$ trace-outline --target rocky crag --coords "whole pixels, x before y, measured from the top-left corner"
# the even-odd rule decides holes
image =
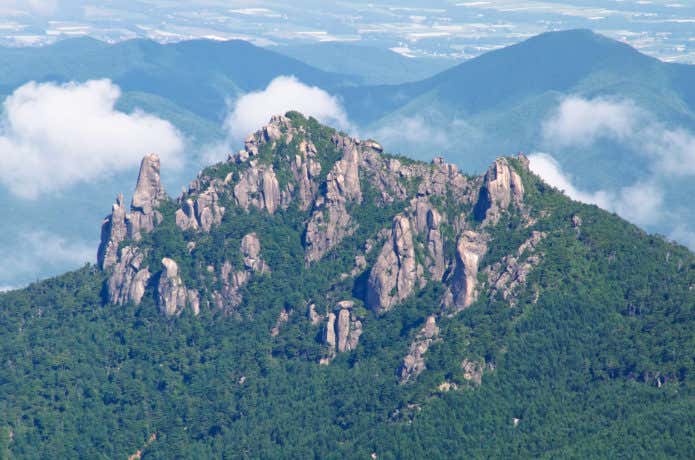
[[[439,157],[428,164],[386,154],[376,141],[354,139],[293,112],[273,117],[267,125],[247,138],[244,149],[200,173],[180,196],[173,200],[166,195],[160,181],[160,164],[156,154],[144,157],[129,212],[125,209],[123,195],[118,196],[103,224],[97,263],[106,274],[105,303],[120,305],[151,299],[165,316],[174,317],[186,312],[196,316],[203,311],[235,314],[244,303],[249,283],[284,271],[265,258],[264,228],[254,229],[236,240],[221,230],[247,215],[268,219],[292,215],[302,228],[303,271],[320,270],[339,254],[348,253],[350,262],[320,297],[306,299],[307,315],[289,315],[297,306],[280,311],[271,335],[281,336],[285,322],[304,321],[319,329],[325,352],[320,363],[329,364],[338,354],[357,349],[365,321],[376,321],[432,283],[442,287],[437,311],[425,318],[405,355],[399,374],[402,382],[410,381],[425,369],[426,354],[431,344],[442,339],[436,321],[465,309],[478,301],[500,298],[513,307],[517,294],[543,256],[544,233],[534,229],[534,222],[526,202],[522,175],[529,174],[526,157],[496,159],[483,177],[468,177]],[[527,240],[511,253],[492,259],[487,256],[508,221],[527,229]],[[164,232],[179,246],[155,244]],[[382,226],[363,216],[370,210],[385,222]],[[212,256],[203,249],[219,244]]]

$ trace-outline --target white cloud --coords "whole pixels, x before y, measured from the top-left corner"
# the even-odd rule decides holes
[[[347,117],[338,99],[318,87],[305,85],[293,76],[280,76],[271,81],[265,89],[261,91],[248,93],[237,100],[225,121],[225,126],[230,136],[230,140],[236,141],[244,138],[268,122],[272,115],[283,114],[291,110],[296,110],[307,116],[312,116],[322,122],[341,129],[348,129],[349,125]]]
[[[657,223],[663,217],[663,192],[654,182],[639,182],[615,191],[600,190],[592,192],[579,189],[573,185],[571,176],[565,172],[551,155],[544,153],[535,153],[529,156],[531,170],[552,186],[563,191],[566,195],[575,200],[590,204],[594,204],[604,209],[617,213],[622,217],[636,224],[645,225]]]
[[[631,101],[618,101],[600,98],[590,100],[572,96],[563,100],[554,116],[543,123],[543,133],[546,140],[560,147],[571,145],[589,145],[594,142],[600,137],[610,137],[620,139],[626,139],[634,130],[635,124],[641,116],[639,109]]]
[[[471,138],[473,129],[466,121],[458,118],[451,119],[435,110],[411,116],[398,116],[387,120],[370,132],[369,136],[377,140],[389,150],[396,151],[404,151],[412,154],[422,151],[430,152],[434,149],[449,149],[454,142],[454,137],[466,132]]]
[[[35,198],[44,193],[53,192],[77,183],[92,181],[137,165],[144,154],[156,151],[161,157],[165,166],[177,166],[183,151],[184,141],[182,135],[168,122],[139,111],[128,114],[114,110],[114,105],[121,93],[119,88],[108,80],[93,80],[81,84],[27,83],[16,90],[4,101],[4,112],[0,121],[0,181],[16,195],[26,198]]]
[[[658,175],[669,174],[681,176],[695,175],[695,135],[686,129],[669,127],[656,119],[656,117],[629,100],[615,100],[602,98],[588,99],[572,96],[563,100],[557,111],[543,123],[543,134],[546,144],[555,150],[571,146],[588,147],[601,138],[614,140],[649,160],[651,172]]]

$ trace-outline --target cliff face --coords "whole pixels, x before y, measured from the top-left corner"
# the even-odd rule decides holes
[[[195,316],[204,310],[233,313],[245,303],[249,283],[286,269],[265,259],[264,223],[292,217],[302,228],[303,269],[309,273],[347,251],[355,264],[328,286],[322,298],[304,299],[310,304],[308,318],[300,319],[324,330],[320,334],[327,351],[321,362],[328,363],[337,355],[357,348],[364,322],[370,320],[364,307],[383,316],[432,283],[443,286],[439,312],[430,316],[403,361],[401,380],[409,381],[425,368],[424,357],[431,342],[438,337],[437,319],[469,307],[483,295],[502,298],[512,303],[516,292],[540,260],[543,252],[535,250],[545,235],[535,231],[517,251],[500,260],[485,260],[489,247],[495,244],[495,229],[506,216],[518,216],[525,225],[532,225],[524,198],[524,185],[518,170],[526,169],[526,160],[497,159],[483,177],[467,177],[439,158],[428,164],[387,155],[378,143],[351,138],[294,113],[273,117],[269,124],[247,138],[243,149],[224,162],[205,169],[175,201],[166,196],[159,180],[159,159],[154,155],[144,157],[130,209],[127,214],[120,195],[103,225],[98,265],[107,273],[106,300],[112,304],[139,303],[150,297],[167,318],[188,311]],[[160,225],[186,246],[165,254],[167,245],[153,246],[143,237],[151,233],[156,241]],[[282,335],[282,324],[304,317],[290,314],[297,305],[288,305],[279,314],[272,336]],[[252,219],[259,225],[241,236],[232,237],[236,223]],[[364,287],[352,289],[353,298],[343,298],[350,283]],[[382,225],[373,221],[391,215]],[[267,241],[275,246],[283,242]],[[283,273],[291,277],[300,273]]]

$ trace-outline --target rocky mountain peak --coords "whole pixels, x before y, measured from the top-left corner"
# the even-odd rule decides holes
[[[167,199],[160,181],[159,160],[154,154],[143,158],[130,210],[127,214],[120,194],[102,228],[99,263],[107,273],[107,301],[115,304],[136,303],[150,297],[164,315],[171,318],[189,310],[194,316],[206,309],[235,314],[245,302],[249,284],[274,276],[294,277],[300,269],[287,273],[287,261],[278,264],[277,252],[287,241],[279,241],[270,227],[287,221],[303,228],[299,243],[303,249],[303,270],[312,271],[316,265],[331,266],[335,260],[353,260],[355,265],[341,268],[344,272],[325,287],[325,298],[303,299],[309,307],[309,317],[289,314],[297,305],[285,307],[278,315],[271,333],[281,338],[286,323],[303,320],[315,327],[323,325],[323,344],[328,348],[321,362],[326,363],[356,348],[370,309],[378,316],[387,314],[431,283],[442,284],[441,310],[429,316],[403,361],[402,382],[414,379],[424,368],[424,356],[430,344],[437,339],[439,318],[466,309],[481,298],[498,296],[512,304],[517,293],[543,255],[539,248],[544,234],[535,231],[517,251],[500,260],[487,260],[488,249],[494,244],[494,230],[503,215],[518,213],[526,225],[531,225],[524,200],[524,183],[515,168],[526,168],[523,158],[495,160],[483,177],[469,178],[439,157],[428,164],[390,155],[376,141],[355,139],[293,112],[276,117],[246,139],[243,150],[202,171],[175,203],[175,210],[160,205]],[[166,232],[169,243],[156,247],[144,242],[143,234],[161,230]],[[273,248],[268,256],[265,241]],[[171,232],[179,232],[179,237],[172,239]]]

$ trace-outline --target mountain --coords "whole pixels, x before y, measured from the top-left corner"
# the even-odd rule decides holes
[[[182,132],[190,145],[179,177],[169,177],[169,184],[183,184],[199,167],[198,151],[206,144],[226,137],[221,123],[228,111],[226,106],[242,94],[265,88],[271,80],[281,75],[294,75],[307,84],[330,88],[353,80],[349,78],[321,71],[289,57],[238,40],[222,42],[203,40],[166,44],[140,39],[111,44],[88,38],[62,40],[46,47],[0,48],[0,97],[4,98],[29,81],[66,83],[108,78],[118,85],[122,93],[117,102],[116,109],[129,113],[137,109],[167,119]],[[0,245],[0,255],[5,260],[15,261],[13,271],[0,269],[0,290],[4,285],[19,286],[81,265],[83,259],[74,252],[99,238],[92,225],[84,225],[101,217],[98,203],[110,197],[130,183],[121,173],[42,196],[39,200],[24,200],[6,192],[0,199],[0,208],[8,213],[0,227],[4,237]],[[41,240],[41,248],[33,241],[26,241],[28,233]],[[54,245],[46,241],[48,235],[58,243]],[[55,256],[45,248],[55,246]]]
[[[217,130],[226,113],[226,102],[248,92],[265,88],[271,80],[280,75],[294,75],[305,83],[326,88],[331,88],[354,82],[350,78],[322,71],[287,56],[238,40],[223,41],[205,40],[193,40],[166,44],[144,39],[135,39],[111,44],[84,37],[64,40],[44,47],[30,48],[0,48],[0,64],[5,70],[0,78],[0,94],[9,94],[17,87],[31,80],[62,82],[109,78],[123,90],[126,100],[121,102],[124,106],[135,105],[149,109],[155,114],[175,112],[183,119],[176,126],[197,135],[203,134],[199,128],[187,130],[187,126],[211,122],[210,130]]]
[[[161,183],[159,157],[149,154],[143,160],[129,208],[120,194],[103,223],[97,264],[0,296],[0,452],[10,457],[281,458],[642,457],[660,455],[687,459],[693,451],[695,256],[685,248],[652,235],[596,207],[572,201],[530,172],[526,156],[499,157],[482,176],[468,176],[438,157],[429,164],[386,153],[376,140],[357,140],[293,111],[272,121],[247,139],[244,150],[203,170],[177,199],[169,198]]]
[[[393,51],[357,43],[341,42],[327,42],[314,44],[275,46],[270,49],[289,56],[325,71],[343,75],[352,75],[358,77],[362,85],[396,84],[428,78],[456,64],[456,60],[443,57],[407,57]]]
[[[573,180],[576,188],[590,192],[607,191],[620,197],[648,184],[663,194],[663,204],[637,222],[651,230],[671,235],[678,226],[695,233],[695,213],[687,198],[695,192],[691,166],[695,137],[695,66],[666,63],[642,54],[630,46],[586,30],[570,30],[542,34],[512,46],[484,54],[425,80],[400,85],[342,88],[340,92],[350,116],[361,124],[363,132],[378,137],[392,150],[409,152],[419,158],[427,158],[433,150],[469,171],[482,171],[497,155],[521,151],[550,153]],[[569,107],[560,136],[548,135],[547,122],[554,121],[567,98],[584,102],[583,111],[573,117]],[[664,168],[668,163],[681,164],[679,168]],[[562,139],[570,130],[570,140]],[[635,204],[621,206],[633,209]]]

